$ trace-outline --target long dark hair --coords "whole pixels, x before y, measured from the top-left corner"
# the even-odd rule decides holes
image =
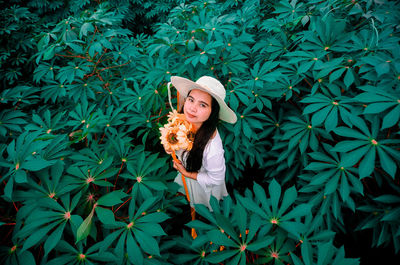
[[[197,172],[201,168],[202,164],[203,154],[205,147],[210,139],[214,133],[217,127],[219,120],[219,115],[220,107],[218,103],[214,97],[210,97],[212,98],[211,107],[211,113],[209,117],[201,126],[197,131],[194,140],[192,149],[189,152],[186,161],[186,170],[190,172]],[[187,96],[191,95],[189,90],[189,92]],[[183,113],[183,105],[181,110]]]

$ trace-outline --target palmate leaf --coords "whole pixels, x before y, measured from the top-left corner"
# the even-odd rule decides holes
[[[400,197],[396,195],[385,194],[377,197],[374,197],[372,202],[366,203],[358,207],[358,210],[368,213],[364,219],[359,223],[356,229],[357,230],[373,229],[373,236],[372,247],[380,246],[389,242],[393,241],[396,253],[400,252],[400,235],[398,231],[400,216],[400,208],[397,203],[400,201]]]
[[[144,95],[144,90],[143,92],[140,88],[139,90],[139,84],[136,82],[134,82],[133,88],[126,88],[123,90],[119,91],[118,95],[120,99],[121,103],[121,107],[126,108],[128,112],[129,111],[132,110],[138,113],[141,113],[142,108],[141,103],[142,105],[141,101]]]
[[[11,131],[18,132],[22,132],[21,126],[26,124],[28,122],[24,119],[26,118],[26,114],[24,112],[17,110],[2,110],[0,113],[0,135],[2,136],[6,136],[7,132],[13,132]]]
[[[154,92],[155,88],[160,84],[169,80],[175,66],[173,63],[168,60],[166,62],[154,57],[146,57],[138,62],[137,68],[139,71],[135,77],[129,77],[126,79],[135,81],[134,86],[138,91],[143,92],[152,88],[151,91]],[[143,89],[142,85],[148,84],[150,86],[146,89]],[[140,87],[136,87],[136,84],[140,84]]]
[[[129,261],[133,264],[144,264],[143,261],[146,254],[160,256],[160,251],[159,244],[154,237],[166,235],[160,225],[163,222],[169,218],[165,213],[154,211],[152,208],[156,200],[155,196],[144,201],[139,208],[138,201],[133,197],[129,204],[130,212],[129,223],[117,222],[114,225],[115,231],[107,236],[105,238],[99,245],[99,250],[106,250],[112,243],[117,242],[114,250],[120,262],[124,257],[124,253],[127,253]]]
[[[295,52],[291,52],[284,54],[285,57],[289,57],[290,58],[288,62],[286,63],[294,65],[295,64],[300,63],[300,65],[298,69],[298,73],[301,74],[305,73],[311,69],[314,69],[311,67],[318,67],[323,63],[319,60],[321,59],[325,56],[327,52],[325,51],[309,52],[311,51],[293,51]]]
[[[376,164],[376,154],[378,154],[381,167],[385,171],[394,179],[398,166],[396,163],[400,157],[400,152],[392,147],[400,144],[400,140],[380,139],[378,134],[379,130],[379,120],[375,117],[371,124],[371,129],[370,131],[363,119],[353,119],[354,125],[360,129],[360,131],[346,127],[338,127],[333,131],[340,136],[352,138],[356,140],[351,143],[347,140],[342,141],[336,144],[332,151],[339,152],[346,152],[342,157],[342,162],[349,166],[353,166],[361,160],[359,167],[359,177],[362,178],[369,176],[373,171]]]
[[[77,188],[79,187],[84,190],[88,189],[88,186],[92,183],[99,186],[109,187],[114,185],[106,180],[116,175],[118,171],[118,168],[110,168],[105,170],[100,168],[92,169],[86,166],[77,167],[75,166],[70,166],[67,170],[68,176],[65,177],[65,182]]]
[[[15,238],[25,239],[25,242],[21,251],[22,252],[28,249],[44,239],[44,244],[45,256],[47,256],[54,248],[61,239],[66,227],[66,223],[70,223],[72,230],[76,230],[76,221],[79,221],[80,217],[72,214],[71,213],[76,207],[81,196],[78,192],[70,202],[70,194],[66,193],[65,195],[61,195],[61,203],[57,202],[53,198],[54,194],[48,197],[39,197],[27,199],[25,206],[21,210],[18,217],[25,219],[25,225],[15,234]],[[26,212],[25,210],[30,209],[32,204],[37,206],[34,211],[30,211]]]
[[[240,85],[241,80],[237,78],[233,78],[231,81],[234,85],[233,89],[229,90],[226,91],[226,101],[233,110],[237,110],[239,106],[240,102],[241,103],[245,105],[249,105],[250,99],[253,95],[252,95],[251,91],[249,91],[245,85],[241,84]]]
[[[138,154],[134,152],[134,150],[138,150],[139,152],[139,149],[133,149],[134,145],[131,142],[132,139],[129,137],[124,137],[121,135],[117,134],[112,139],[111,137],[109,141],[111,144],[109,148],[110,152],[117,155],[117,161],[120,161],[119,160],[123,163],[134,160]]]
[[[82,166],[89,167],[95,169],[102,170],[109,169],[113,162],[113,156],[108,153],[107,150],[104,150],[104,146],[93,143],[90,148],[86,148],[79,151],[81,152],[76,152],[69,157],[74,161],[75,161],[74,166]]]
[[[161,178],[162,174],[156,173],[162,170],[162,172],[166,172],[168,168],[166,165],[167,158],[159,158],[157,154],[152,154],[144,150],[144,146],[138,146],[131,152],[137,155],[132,159],[127,162],[127,167],[128,173],[121,174],[121,177],[136,180],[133,186],[132,191],[132,196],[143,196],[143,198],[147,198],[148,196],[152,196],[152,190],[166,190],[167,188],[165,181]]]
[[[58,253],[57,257],[52,259],[47,262],[47,264],[52,265],[77,264],[95,264],[104,262],[109,263],[115,262],[116,258],[114,254],[108,250],[99,251],[98,245],[96,244],[86,249],[84,249],[81,243],[78,243],[73,246],[66,241],[62,239],[56,247],[57,253]]]
[[[222,71],[225,75],[231,72],[235,74],[245,73],[247,68],[247,64],[245,62],[246,56],[240,53],[239,51],[234,50],[230,53],[226,53],[226,55],[224,55],[224,62],[222,65]],[[242,49],[246,49],[248,46],[243,43],[239,43],[237,46],[239,47],[242,52]],[[232,45],[231,41],[230,44]]]
[[[385,113],[382,124],[381,130],[395,126],[399,122],[400,118],[400,94],[393,91],[391,93],[387,90],[382,88],[370,86],[365,86],[360,88],[367,92],[365,92],[358,95],[354,98],[360,102],[367,104],[366,108],[364,110],[363,114],[374,114]]]
[[[234,131],[235,136],[239,136],[241,134],[250,139],[255,138],[253,139],[258,139],[257,131],[262,130],[263,128],[263,123],[265,119],[265,115],[262,113],[258,113],[254,111],[254,105],[248,105],[243,111],[239,117],[233,128],[233,133]]]
[[[46,103],[50,101],[53,103],[57,103],[56,102],[61,100],[66,96],[68,91],[69,91],[69,86],[55,81],[46,81],[46,85],[45,85],[41,88],[41,92],[40,96]]]
[[[60,134],[62,135],[57,135],[55,138],[51,139],[49,144],[46,149],[45,149],[41,155],[45,160],[52,161],[58,163],[55,161],[61,161],[70,154],[71,154],[71,150],[68,149],[69,143],[67,135],[64,135]]]
[[[91,105],[90,106],[88,101],[84,100],[82,104],[78,103],[75,108],[74,110],[69,113],[70,118],[67,123],[68,126],[73,126],[72,130],[77,130],[75,129],[81,128],[84,130],[88,130],[90,126],[90,128],[94,127],[99,121],[99,114],[95,111],[96,107],[96,104]]]
[[[294,205],[297,195],[296,189],[293,187],[285,191],[283,198],[281,198],[281,188],[274,178],[268,187],[270,198],[267,198],[265,192],[261,186],[254,182],[254,194],[258,201],[254,203],[253,199],[247,196],[246,197],[238,196],[238,201],[251,212],[253,212],[261,217],[267,224],[263,227],[268,231],[274,224],[278,229],[282,229],[292,234],[298,238],[305,228],[304,225],[296,221],[300,217],[305,216],[311,213],[311,204],[306,204]],[[288,211],[289,207],[291,210]]]
[[[284,233],[279,233],[279,231],[276,235],[275,239],[268,247],[264,248],[257,252],[257,258],[255,261],[256,264],[271,264],[271,263],[283,265],[284,264],[290,264],[290,255],[289,253],[293,251],[296,247],[296,242]]]
[[[65,112],[59,112],[54,115],[53,116],[49,109],[48,109],[42,113],[38,114],[34,114],[32,115],[32,119],[33,123],[28,124],[25,128],[28,130],[41,131],[50,135],[59,130],[64,128],[65,124],[62,120],[64,118]]]
[[[324,243],[318,244],[316,248],[312,247],[308,241],[304,241],[301,246],[301,259],[297,257],[295,253],[290,253],[290,257],[292,258],[294,265],[312,265],[316,264],[321,265],[335,264],[352,265],[356,265],[360,264],[359,258],[345,258],[345,252],[343,246],[338,249],[335,247],[332,241]]]
[[[68,89],[68,94],[67,92],[68,97],[72,99],[75,103],[88,101],[89,100],[96,100],[96,94],[104,93],[109,96],[110,92],[102,87],[104,83],[98,80],[89,79],[89,80],[85,79],[87,80],[76,80],[73,84],[69,84],[67,85]]]
[[[114,108],[114,106],[109,106],[111,107],[107,108],[106,112],[101,114],[101,125],[104,126],[106,134],[107,133],[111,133],[111,135],[117,135],[118,133],[118,129],[120,129],[125,122],[125,121],[128,116],[128,114],[121,108]]]
[[[323,123],[325,127],[328,132],[334,129],[339,123],[338,117],[341,117],[342,121],[351,127],[352,107],[348,98],[342,97],[331,98],[326,96],[327,95],[317,93],[300,101],[302,103],[311,103],[305,107],[302,114],[308,114],[313,113],[311,118],[311,122],[312,126],[317,126]]]
[[[204,205],[198,204],[195,205],[196,210],[199,214],[211,222],[209,224],[199,220],[195,220],[188,223],[187,226],[195,228],[198,236],[191,244],[193,250],[198,251],[198,247],[202,247],[203,251],[195,258],[191,257],[193,264],[202,263],[205,255],[205,261],[213,263],[218,262],[223,262],[227,264],[245,264],[245,250],[255,252],[269,245],[274,239],[272,236],[260,235],[259,232],[264,223],[259,216],[251,213],[240,204],[234,204],[231,198],[227,197],[222,201],[219,202],[216,198],[212,196],[209,202],[214,212],[210,212],[208,208]]]
[[[309,153],[309,155],[314,161],[305,167],[305,170],[311,170],[316,173],[309,185],[320,187],[325,190],[324,195],[327,195],[333,192],[337,191],[341,194],[342,201],[346,203],[351,191],[355,193],[363,194],[363,186],[360,180],[355,175],[358,173],[356,169],[349,165],[343,162],[343,155],[341,156],[332,151],[332,146],[326,144],[322,144],[326,153],[318,152]]]
[[[91,68],[90,69],[90,64],[86,63],[87,62],[80,64],[76,65],[76,64],[72,62],[68,62],[68,65],[60,68],[60,69],[56,76],[56,79],[60,81],[60,83],[64,84],[68,83],[69,84],[73,83],[76,79],[81,79],[83,78],[85,74],[90,74]]]
[[[48,161],[43,159],[39,154],[40,150],[43,150],[51,141],[40,141],[39,139],[41,131],[31,132],[26,131],[20,135],[17,139],[12,141],[7,147],[7,152],[8,156],[5,161],[0,162],[0,165],[4,167],[9,168],[7,173],[0,180],[8,180],[5,190],[5,197],[11,199],[12,195],[14,182],[17,183],[26,183],[28,176],[27,171],[37,171],[52,165],[56,161]]]
[[[345,29],[346,25],[346,20],[342,19],[337,19],[331,14],[327,14],[324,16],[314,16],[310,18],[310,31],[306,31],[303,36],[308,40],[299,46],[304,50],[328,51],[343,52],[348,51],[352,47],[352,43],[350,42],[352,35],[346,33]]]
[[[208,257],[211,252],[217,249],[216,244],[210,244],[207,238],[202,235],[198,235],[194,240],[191,236],[187,230],[182,230],[182,235],[176,238],[176,244],[175,248],[181,250],[175,253],[177,254],[172,253],[172,259],[178,263],[185,264],[213,264],[208,262]]]
[[[254,68],[250,69],[250,74],[252,78],[248,81],[243,84],[246,86],[251,88],[249,89],[261,88],[261,90],[264,86],[264,82],[272,82],[270,83],[276,82],[280,77],[281,79],[282,74],[279,69],[277,70],[272,70],[275,68],[279,65],[279,62],[273,61],[268,61],[261,65],[258,61],[254,66]]]
[[[10,103],[14,105],[18,104],[18,103],[20,100],[20,98],[22,102],[23,97],[22,97],[26,91],[30,89],[32,94],[32,90],[34,90],[26,86],[19,86],[8,89],[5,89],[1,94],[0,103]],[[36,92],[38,91],[33,91],[33,93]]]
[[[143,89],[143,97],[141,101],[141,104],[144,110],[149,111],[157,112],[165,106],[165,102],[163,98],[160,94],[160,92],[151,85],[152,86],[145,86]]]
[[[248,217],[247,210],[242,205],[238,204],[233,207],[233,213],[231,220],[225,215],[218,213],[214,213],[216,223],[216,227],[211,228],[208,229],[207,234],[208,240],[219,246],[224,246],[225,250],[216,253],[212,253],[207,257],[207,261],[212,262],[224,262],[228,264],[246,264],[245,250],[256,251],[266,247],[273,241],[273,237],[267,236],[256,236],[263,223],[259,217],[255,215]]]
[[[38,65],[34,72],[34,80],[37,84],[38,83],[41,81],[55,80],[54,79],[54,71],[58,70],[60,68],[56,66],[54,67],[49,64],[45,63],[42,62],[42,63]]]
[[[284,140],[289,140],[288,149],[290,150],[298,146],[301,153],[304,153],[309,146],[313,151],[316,151],[319,145],[319,140],[318,142],[317,136],[321,135],[324,139],[332,139],[332,137],[324,130],[320,128],[312,126],[308,116],[299,117],[295,116],[289,116],[287,121],[283,124],[281,128],[285,132],[281,139]]]

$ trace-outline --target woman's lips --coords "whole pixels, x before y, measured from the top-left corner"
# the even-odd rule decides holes
[[[187,116],[190,118],[194,118],[197,117],[189,113],[187,113]]]

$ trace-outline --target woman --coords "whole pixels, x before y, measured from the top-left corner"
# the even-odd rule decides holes
[[[225,183],[225,166],[224,151],[222,141],[217,129],[218,119],[231,123],[235,123],[237,118],[234,112],[228,107],[224,101],[226,93],[224,87],[217,79],[207,76],[203,76],[195,82],[178,76],[171,76],[171,82],[178,91],[180,96],[180,102],[183,102],[183,112],[187,120],[193,124],[196,130],[196,134],[192,149],[188,152],[177,152],[180,161],[174,163],[173,167],[180,173],[174,180],[182,186],[180,191],[184,192],[181,174],[185,175],[191,206],[195,204],[204,204],[212,211],[209,202],[211,194],[219,200],[228,195]]]

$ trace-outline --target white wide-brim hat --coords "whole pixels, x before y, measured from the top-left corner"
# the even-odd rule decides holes
[[[190,90],[197,89],[209,93],[218,103],[220,107],[219,115],[219,119],[220,119],[229,123],[234,123],[237,121],[237,117],[233,110],[230,109],[224,100],[226,96],[226,92],[224,87],[221,82],[214,78],[209,76],[202,76],[195,82],[185,78],[177,76],[171,76],[171,82],[176,89],[178,90],[179,94],[179,102],[183,103],[188,94]],[[168,85],[169,98],[170,96],[169,83]]]

